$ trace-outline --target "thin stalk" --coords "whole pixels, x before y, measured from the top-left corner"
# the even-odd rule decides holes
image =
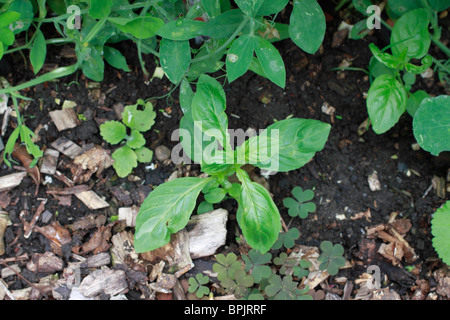
[[[48,45],[59,44],[71,42],[74,40],[63,38],[56,38],[54,39],[50,39],[45,42]],[[27,44],[20,47],[13,48],[8,50],[4,53],[5,55],[11,53],[23,50],[30,49],[32,46],[31,42]]]

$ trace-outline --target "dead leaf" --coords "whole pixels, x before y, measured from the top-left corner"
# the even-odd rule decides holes
[[[83,255],[91,252],[94,254],[96,254],[107,251],[111,246],[109,242],[111,235],[111,229],[114,224],[111,224],[107,226],[100,226],[90,239],[86,243],[81,246],[77,246],[72,248],[72,252]]]
[[[371,214],[370,209],[369,207],[366,211],[357,213],[350,218],[352,220],[356,220],[362,218],[367,218],[365,219],[369,222],[371,222]]]
[[[36,191],[36,196],[39,189],[39,187],[41,180],[40,174],[39,170],[37,166],[30,168],[30,165],[33,160],[31,156],[27,151],[25,146],[17,144],[15,144],[14,151],[13,149],[12,156],[16,157],[20,161],[32,178],[36,185],[37,186]]]
[[[39,232],[44,235],[50,242],[52,249],[55,254],[62,255],[62,251],[61,248],[62,246],[71,242],[71,236],[69,230],[61,226],[57,221],[53,221],[51,224],[43,227],[36,226],[35,229],[38,233]]]

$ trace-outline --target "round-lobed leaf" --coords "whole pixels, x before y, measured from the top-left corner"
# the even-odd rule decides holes
[[[431,221],[431,227],[432,235],[434,236],[432,240],[433,246],[441,259],[448,265],[450,265],[450,245],[449,247],[450,239],[450,201],[447,201],[444,205],[435,212]]]
[[[112,121],[108,121],[101,125],[100,126],[100,133],[104,140],[109,143],[112,144],[117,144],[126,138],[126,127],[121,122],[114,120]]]

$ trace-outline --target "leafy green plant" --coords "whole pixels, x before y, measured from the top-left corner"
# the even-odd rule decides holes
[[[371,78],[371,85],[367,95],[367,108],[372,127],[375,133],[382,134],[391,129],[406,111],[413,119],[413,130],[417,141],[423,149],[437,156],[440,152],[450,150],[449,107],[447,96],[431,98],[424,90],[412,91],[417,75],[422,73],[434,64],[438,72],[441,81],[448,81],[450,73],[449,60],[438,60],[429,54],[431,43],[433,43],[450,58],[450,50],[440,41],[441,33],[441,28],[438,24],[438,13],[450,7],[449,1],[431,0],[416,1],[398,0],[389,0],[386,12],[395,23],[392,29],[381,17],[375,18],[391,31],[390,44],[381,50],[373,42],[369,46],[373,56],[369,66],[369,71]],[[367,7],[372,4],[370,0],[358,1],[354,0],[353,4],[362,14],[368,16]],[[360,23],[367,26],[367,17]],[[428,111],[431,105],[434,112]],[[418,66],[415,61],[421,61]],[[437,121],[440,125],[433,125]]]
[[[146,141],[142,133],[148,131],[153,126],[156,115],[153,109],[153,105],[149,102],[145,102],[140,98],[135,105],[126,106],[122,114],[122,122],[116,121],[108,121],[100,126],[100,133],[105,141],[114,145],[119,144],[123,145],[112,153],[112,157],[114,161],[113,167],[115,168],[116,172],[119,177],[125,177],[137,166],[139,162],[143,163],[150,162],[153,156],[153,151],[145,147]],[[139,105],[143,107],[143,110],[138,110]],[[127,134],[127,128],[131,131]]]
[[[299,217],[305,219],[308,215],[308,213],[313,212],[317,209],[315,203],[309,201],[313,199],[315,193],[311,190],[307,190],[303,191],[301,187],[297,186],[292,189],[292,194],[294,198],[288,197],[283,199],[284,206],[288,208],[288,214],[292,217]]]
[[[268,283],[269,283],[265,289],[267,296],[274,300],[312,300],[312,297],[306,294],[308,291],[307,287],[302,290],[298,288],[298,283],[295,281],[293,281],[293,277],[290,275],[286,275],[282,277],[279,275],[274,274],[269,278]]]
[[[197,297],[201,298],[210,294],[210,289],[206,286],[205,285],[209,283],[210,280],[209,277],[204,275],[200,273],[199,273],[194,277],[190,277],[188,281],[189,285],[188,292],[193,293],[195,292]]]
[[[257,251],[253,249],[249,251],[248,256],[243,254],[242,258],[245,263],[245,271],[250,273],[253,278],[255,283],[260,283],[264,279],[266,279],[270,277],[272,273],[271,268],[267,264],[272,260],[272,255],[269,253],[262,254]]]
[[[442,261],[448,265],[450,265],[450,249],[449,245],[450,241],[450,201],[448,201],[442,206],[436,210],[431,221],[431,229],[433,237],[432,242],[433,246],[438,254]]]
[[[161,184],[152,191],[141,206],[136,221],[135,248],[138,253],[153,250],[162,246],[169,242],[171,234],[185,227],[196,204],[197,197],[208,184],[219,185],[228,195],[236,200],[239,205],[236,218],[246,240],[250,246],[263,253],[267,252],[276,241],[281,228],[279,212],[268,191],[261,185],[252,181],[242,166],[249,163],[262,169],[283,172],[298,169],[308,162],[314,155],[323,148],[330,131],[330,125],[316,120],[292,118],[279,121],[271,125],[261,134],[246,140],[240,147],[233,148],[228,129],[228,120],[225,112],[226,104],[225,92],[216,80],[206,75],[201,75],[197,84],[197,90],[195,95],[188,85],[182,87],[180,100],[184,114],[180,124],[180,134],[181,144],[188,157],[201,165],[201,170],[210,176],[206,178],[191,177],[181,178]],[[234,185],[228,180],[233,174],[241,183]],[[220,191],[222,197],[224,192]]]
[[[296,228],[292,228],[285,232],[280,232],[280,233],[277,240],[271,248],[277,250],[282,248],[283,246],[288,249],[292,248],[295,244],[295,240],[297,240],[300,236],[300,231]]]
[[[331,275],[337,275],[339,268],[345,266],[345,258],[343,257],[344,249],[342,245],[338,244],[334,245],[329,241],[323,241],[320,246],[321,254],[317,260],[321,263],[319,267],[320,270],[326,270]]]

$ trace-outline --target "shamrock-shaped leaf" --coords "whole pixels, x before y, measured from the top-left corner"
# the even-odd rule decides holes
[[[311,266],[311,262],[307,260],[303,259],[301,259],[298,266],[293,266],[292,271],[293,269],[293,276],[298,277],[296,278],[301,278],[305,277],[309,275],[309,270],[307,269]]]
[[[206,286],[205,285],[210,282],[209,281],[209,277],[204,275],[200,273],[199,273],[194,277],[189,278],[188,283],[189,281],[189,286],[188,291],[192,293],[195,292],[197,297],[200,298],[210,293],[210,289]]]
[[[295,240],[296,240],[300,237],[300,233],[298,229],[296,228],[292,228],[285,233],[280,233],[277,240],[272,247],[272,249],[278,250],[279,249],[283,246],[288,249],[293,247],[295,244]]]
[[[297,289],[298,283],[293,280],[292,276],[287,275],[282,278],[278,275],[274,274],[269,279],[269,285],[265,289],[266,295],[275,300],[295,300],[297,296]]]
[[[292,193],[294,198],[288,197],[283,200],[283,204],[288,210],[288,214],[292,217],[299,217],[303,219],[307,217],[309,212],[314,212],[316,209],[316,205],[312,202],[307,202],[312,200],[314,196],[314,192],[311,190],[307,190],[303,191],[301,187],[298,186],[293,188]]]
[[[257,289],[252,289],[247,296],[243,297],[243,300],[264,300],[264,297],[262,293]]]
[[[269,253],[262,254],[256,250],[251,249],[248,256],[243,254],[242,258],[245,263],[245,271],[249,272],[250,271],[255,283],[260,283],[261,280],[265,278],[269,278],[272,273],[270,266],[264,265],[271,261],[272,255]]]
[[[225,277],[220,281],[221,286],[225,288],[230,291],[234,292],[235,296],[242,297],[246,295],[248,291],[248,289],[254,285],[254,281],[253,277],[249,275],[242,269],[237,269],[233,275],[234,279],[229,277]]]
[[[226,256],[220,253],[216,257],[217,263],[213,263],[213,271],[217,273],[217,279],[222,282],[226,278],[235,279],[234,275],[237,270],[241,269],[242,265],[238,260],[237,262],[237,257],[234,253],[230,253]]]
[[[325,268],[330,275],[337,275],[339,268],[345,266],[345,260],[343,256],[344,250],[343,246],[339,244],[334,245],[329,241],[323,241],[320,246],[322,252],[318,259],[321,263],[319,267],[320,270],[325,270]]]

